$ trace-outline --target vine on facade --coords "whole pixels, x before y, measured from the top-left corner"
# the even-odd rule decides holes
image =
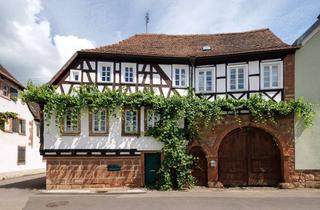
[[[17,117],[17,113],[11,112],[1,112],[0,115],[0,129],[3,130],[5,126],[5,123],[10,119],[16,119]]]
[[[86,108],[93,110],[104,108],[111,112],[124,106],[134,108],[138,108],[144,106],[154,110],[160,116],[160,120],[150,133],[158,140],[164,143],[162,151],[164,156],[161,167],[159,171],[159,177],[158,188],[164,190],[189,188],[193,185],[194,180],[191,174],[191,166],[193,162],[192,156],[188,154],[187,147],[190,139],[197,135],[198,129],[197,120],[202,119],[207,127],[212,122],[222,118],[225,113],[236,115],[242,110],[248,110],[255,121],[263,123],[270,122],[276,123],[277,119],[293,113],[297,114],[306,126],[312,126],[315,113],[311,104],[305,103],[302,99],[277,102],[270,100],[265,100],[259,95],[251,97],[247,100],[223,99],[219,99],[212,101],[196,96],[191,90],[187,96],[176,96],[166,97],[157,95],[151,90],[133,93],[125,93],[120,90],[106,90],[102,92],[94,85],[85,85],[76,90],[70,95],[64,94],[60,94],[55,91],[56,87],[49,85],[36,86],[29,82],[27,87],[20,95],[21,99],[26,102],[36,102],[44,105],[44,111],[45,118],[48,123],[54,113],[55,115],[56,125],[60,127],[60,123],[68,110],[72,109],[72,119],[76,120],[81,109]],[[186,129],[179,128],[179,122],[182,119],[186,119]]]

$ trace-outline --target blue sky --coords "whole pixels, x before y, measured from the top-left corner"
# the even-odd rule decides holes
[[[20,80],[24,83],[31,79],[37,82],[45,82],[49,80],[76,50],[95,47],[116,42],[137,33],[145,32],[144,17],[145,12],[149,10],[150,16],[149,32],[154,33],[181,34],[232,32],[251,30],[262,28],[269,28],[284,41],[290,44],[304,32],[315,21],[320,12],[320,0],[270,0],[266,1],[250,0],[228,0],[222,1],[214,0],[97,0],[11,0],[3,3],[0,9],[0,22],[2,26],[0,33],[0,62]]]

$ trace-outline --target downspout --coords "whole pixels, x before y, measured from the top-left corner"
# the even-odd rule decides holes
[[[41,155],[45,155],[43,154],[44,140],[44,113],[43,115],[44,108],[44,104],[42,103],[39,104],[40,108],[40,144],[39,151]]]
[[[189,56],[189,60],[191,65],[191,72],[189,72],[190,77],[189,78],[189,87],[191,87],[194,91],[194,73],[195,67],[196,57],[192,56],[190,58]]]

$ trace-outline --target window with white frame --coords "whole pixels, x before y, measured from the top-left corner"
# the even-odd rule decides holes
[[[177,87],[185,87],[186,85],[186,69],[184,68],[175,67],[174,70],[174,85]]]
[[[136,81],[136,68],[137,68],[135,63],[121,63],[121,77],[122,77],[121,81],[124,83],[135,83]]]
[[[103,110],[99,110],[95,111],[92,112],[92,127],[91,131],[94,133],[106,133],[107,131],[107,112],[104,108]]]
[[[144,129],[149,130],[147,129],[155,127],[156,123],[160,120],[160,118],[159,114],[154,111],[155,110],[150,109],[146,109],[146,117],[145,115],[146,119],[146,128]]]
[[[138,132],[139,119],[138,114],[139,114],[138,110],[128,109],[127,108],[124,112],[124,125],[123,123],[124,129],[124,134],[137,134]]]
[[[283,67],[282,62],[278,61],[280,62],[271,62],[261,63],[261,84],[263,89],[267,89],[282,88],[282,77]]]
[[[197,69],[196,82],[196,91],[199,93],[209,92],[213,92],[215,91],[214,88],[214,68],[199,68],[201,69]]]
[[[237,65],[231,66],[233,65],[229,66],[228,67],[228,91],[239,91],[246,90],[247,88],[247,65]]]
[[[66,114],[64,118],[64,133],[78,133],[80,130],[79,121],[79,119],[80,121],[79,116],[74,119],[72,117],[72,111],[70,110],[69,109],[66,113]]]
[[[109,83],[109,82],[113,82],[113,63],[111,62],[99,62],[98,65],[98,82]]]
[[[82,73],[78,70],[71,70],[70,73],[70,81],[81,81],[81,74],[79,73]]]

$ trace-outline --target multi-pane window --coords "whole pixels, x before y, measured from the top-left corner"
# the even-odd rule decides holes
[[[185,86],[186,84],[186,69],[182,68],[175,68],[174,75],[175,80],[174,81],[175,86]]]
[[[282,67],[281,62],[273,62],[271,63],[262,63],[261,66],[262,71],[262,75],[261,79],[262,87],[266,89],[271,88],[280,88],[282,85],[281,81],[282,75]]]
[[[107,131],[107,114],[106,110],[99,110],[97,111],[93,111],[92,116],[92,132],[95,133],[106,133]]]
[[[14,132],[24,135],[26,134],[26,121],[22,119],[13,119],[12,122],[12,132]]]
[[[109,66],[102,66],[101,73],[101,81],[104,82],[111,82],[111,67]]]
[[[10,97],[13,98],[17,98],[18,96],[18,90],[16,88],[12,87],[10,89]]]
[[[70,76],[71,81],[80,81],[81,80],[80,75],[80,71],[76,70],[71,70],[70,72],[71,76],[71,78]]]
[[[138,133],[138,122],[139,124],[138,110],[137,110],[128,109],[124,111],[124,133],[127,134],[134,134]]]
[[[159,114],[157,114],[154,110],[150,109],[147,109],[146,112],[146,128],[144,129],[148,130],[150,128],[155,127],[156,123],[158,122],[160,118]]]
[[[198,92],[213,92],[214,90],[214,84],[213,82],[214,76],[213,72],[215,72],[211,69],[202,69],[197,71],[196,86],[197,93]]]
[[[125,82],[134,82],[134,71],[133,67],[125,67],[125,72],[124,79],[125,77]]]
[[[246,88],[247,67],[245,66],[231,66],[229,67],[228,68],[228,90],[231,91],[238,91],[245,90]]]
[[[10,92],[10,88],[8,84],[4,83],[2,85],[2,95],[8,97],[9,97]]]
[[[18,146],[17,157],[17,161],[18,165],[25,164],[26,158],[25,160],[26,154],[25,156],[26,152],[26,148],[23,146]]]
[[[64,133],[75,133],[79,132],[80,128],[79,127],[79,117],[77,117],[74,119],[72,118],[72,114],[70,110],[68,110],[64,118]]]

